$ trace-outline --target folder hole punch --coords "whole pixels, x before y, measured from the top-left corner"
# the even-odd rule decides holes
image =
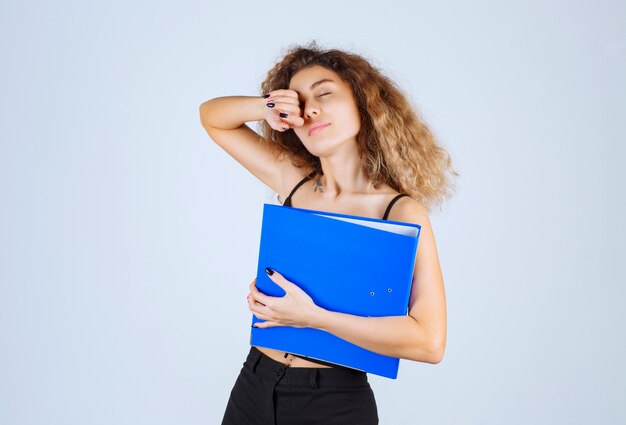
[[[388,292],[391,293],[392,292],[392,288],[388,288]]]
[[[376,295],[375,294],[374,291],[371,291],[370,294],[372,296]]]

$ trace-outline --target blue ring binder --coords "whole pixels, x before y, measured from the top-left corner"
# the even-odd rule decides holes
[[[397,316],[407,314],[414,267],[421,225],[292,207],[288,208],[264,203],[257,273],[257,288],[269,296],[283,296],[285,292],[266,275],[265,266],[275,269],[310,295],[317,305],[329,310],[366,317]],[[294,353],[395,379],[399,369],[399,359],[367,350],[322,330],[309,328],[286,327],[251,328],[250,344]],[[311,261],[311,252],[324,252],[324,265]],[[253,315],[252,324],[262,320]]]

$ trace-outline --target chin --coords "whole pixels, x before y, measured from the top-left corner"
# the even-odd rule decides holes
[[[327,140],[319,140],[314,143],[309,143],[305,146],[309,152],[313,155],[317,157],[323,157],[330,156],[334,152],[341,148],[342,142],[338,142],[333,140],[325,139]]]

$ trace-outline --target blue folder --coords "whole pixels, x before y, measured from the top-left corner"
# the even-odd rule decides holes
[[[285,292],[266,275],[265,267],[270,267],[304,290],[318,306],[328,310],[367,317],[396,316],[407,315],[416,253],[421,225],[415,224],[268,204],[264,203],[256,285],[261,292],[271,296],[284,296]],[[333,363],[394,379],[398,374],[399,359],[372,352],[320,329],[278,326],[269,328],[251,328],[250,345],[276,349]],[[252,315],[252,324],[263,321]]]

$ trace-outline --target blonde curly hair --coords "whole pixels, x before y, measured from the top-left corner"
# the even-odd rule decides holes
[[[452,166],[450,156],[446,150],[439,145],[433,133],[399,87],[361,55],[336,49],[323,50],[313,41],[306,45],[297,45],[289,47],[281,60],[270,69],[261,85],[261,95],[274,90],[288,87],[291,79],[298,71],[316,65],[332,70],[351,87],[361,118],[361,127],[356,137],[358,150],[366,175],[377,189],[384,182],[398,192],[407,194],[430,210],[436,205],[441,206],[443,200],[454,192],[454,181],[450,178],[459,176]],[[296,167],[314,170],[322,174],[320,159],[309,152],[293,131],[280,132],[272,129],[264,119],[258,128],[265,142],[273,146],[277,159],[286,155]]]

